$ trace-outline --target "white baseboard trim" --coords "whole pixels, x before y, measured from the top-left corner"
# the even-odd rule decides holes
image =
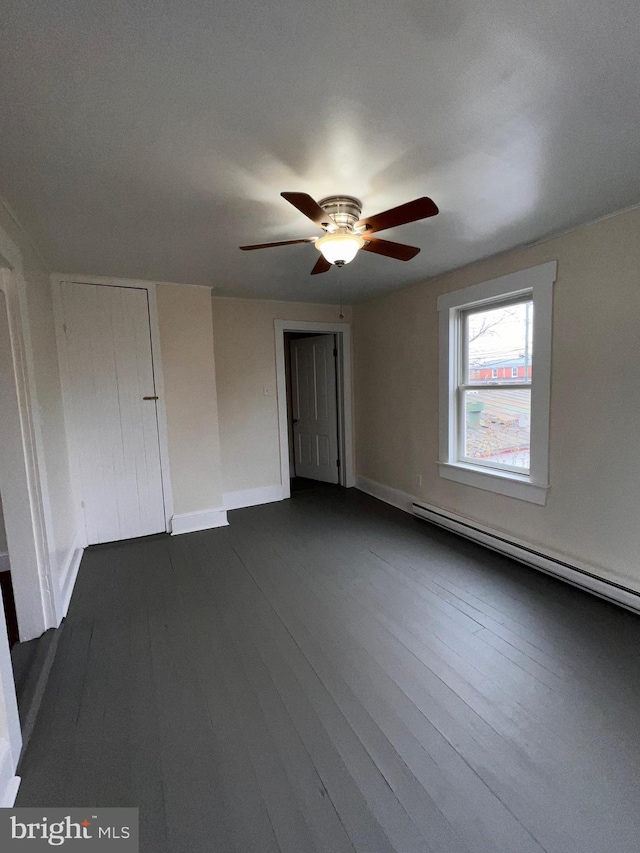
[[[358,489],[391,505],[508,556],[528,566],[544,572],[598,596],[635,612],[640,612],[640,593],[615,582],[601,578],[599,567],[571,558],[572,562],[568,564],[566,556],[531,544],[468,518],[426,503],[409,494],[363,477],[357,477],[355,485]]]
[[[9,742],[6,738],[0,738],[0,808],[10,808],[14,806],[21,778],[15,775],[15,762]]]
[[[178,535],[226,526],[228,523],[226,510],[221,508],[216,508],[174,515],[171,520],[171,535]]]
[[[10,569],[10,565],[9,556],[7,552],[2,552],[0,555],[0,572],[9,571]]]
[[[223,494],[223,505],[226,510],[231,510],[274,502],[283,500],[283,487],[279,484],[265,487],[230,492]]]
[[[67,613],[72,595],[84,550],[83,540],[80,533],[76,533],[72,546],[63,565],[60,579],[61,603],[61,614],[58,614],[58,623],[60,623]]]
[[[359,490],[364,492],[382,501],[406,512],[413,513],[412,505],[416,498],[412,495],[364,477],[356,476],[355,487]]]

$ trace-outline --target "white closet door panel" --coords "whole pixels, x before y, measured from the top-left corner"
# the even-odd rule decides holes
[[[70,385],[71,413],[74,451],[77,457],[87,536],[89,544],[130,538],[163,531],[165,527],[156,406],[155,400],[143,400],[143,396],[155,396],[147,292],[141,289],[64,283],[61,288]]]
[[[128,375],[128,382],[117,381],[121,396],[123,446],[125,453],[125,469],[128,473],[126,494],[130,503],[132,518],[136,518],[136,528],[147,530],[157,527],[158,519],[162,516],[164,526],[164,510],[162,496],[156,403],[142,398],[154,394],[154,387],[151,356],[147,296],[146,291],[136,291],[144,297],[139,311],[134,314],[130,311],[124,287],[120,289],[117,311],[118,323],[114,319],[115,341],[120,344],[116,364],[118,376]]]
[[[335,349],[335,339],[333,335],[321,335],[292,340],[291,345],[291,362],[292,396],[294,425],[295,475],[338,484],[339,478],[337,462],[338,453]]]
[[[138,446],[142,432],[135,427],[141,422],[140,410],[143,405],[142,397],[146,392],[140,388],[135,347],[135,316],[127,310],[128,296],[115,292],[110,302],[111,326],[114,343],[114,365],[120,415],[120,446],[114,449],[114,458],[117,464],[116,488],[118,504],[125,517],[120,520],[122,529],[129,537],[135,535],[132,531],[143,528],[144,509],[141,505],[138,484],[139,451]],[[121,381],[126,375],[126,381]]]

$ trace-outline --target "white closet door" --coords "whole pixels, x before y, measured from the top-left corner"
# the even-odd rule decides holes
[[[165,531],[165,522],[156,403],[154,399],[155,393],[147,290],[143,289],[84,284],[61,283],[63,329],[68,367],[68,417],[79,480],[88,545],[137,537]]]
[[[295,472],[297,476],[333,483],[339,483],[335,349],[335,337],[330,334],[291,340],[291,368],[295,455]]]

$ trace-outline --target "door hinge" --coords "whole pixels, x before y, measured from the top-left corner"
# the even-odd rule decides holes
[[[340,467],[340,459],[337,459],[337,467]]]
[[[338,351],[336,347],[335,349],[334,347],[333,352],[334,357],[337,357],[338,353]]]

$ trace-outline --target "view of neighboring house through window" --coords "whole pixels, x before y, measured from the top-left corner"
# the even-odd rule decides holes
[[[439,396],[439,475],[445,479],[543,505],[549,488],[549,428],[553,287],[557,272],[556,261],[550,262],[440,295],[438,299],[440,359]]]
[[[529,471],[530,451],[531,398],[533,339],[533,303],[531,297],[516,301],[508,301],[484,307],[472,307],[459,313],[460,337],[462,347],[458,396],[460,408],[459,459],[466,462],[525,473]]]

